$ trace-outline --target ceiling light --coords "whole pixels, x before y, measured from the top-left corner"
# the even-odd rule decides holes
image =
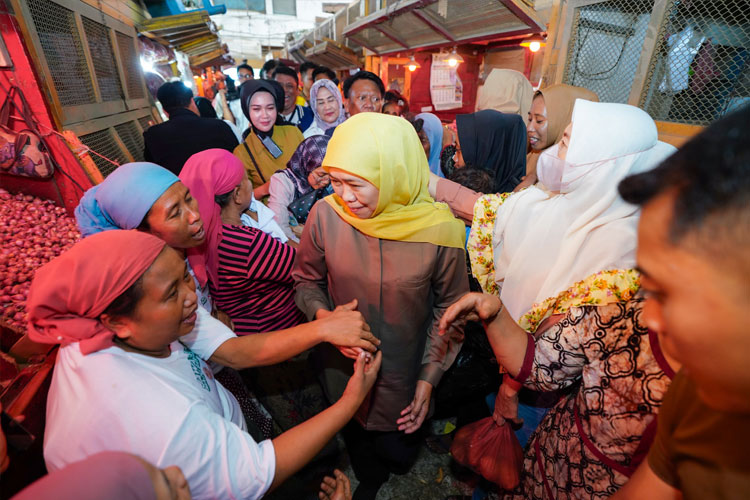
[[[464,60],[461,55],[457,53],[455,46],[453,50],[449,55],[448,54],[447,61],[449,66],[451,67],[455,67],[459,64],[464,62]]]
[[[408,64],[407,63],[407,68],[412,72],[416,70],[417,69],[421,68],[421,65],[415,60],[414,55],[412,55]]]
[[[535,35],[526,39],[520,43],[520,46],[529,48],[530,51],[535,53],[540,50],[540,48],[546,45],[545,39],[539,35]]]

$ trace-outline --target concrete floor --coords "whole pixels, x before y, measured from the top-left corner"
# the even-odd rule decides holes
[[[451,454],[438,454],[433,452],[426,446],[422,446],[417,461],[408,474],[401,476],[392,475],[388,482],[382,487],[377,496],[377,500],[442,500],[451,495],[471,495],[474,486],[455,478],[451,471]],[[338,452],[330,453],[328,457],[318,459],[313,464],[291,478],[277,490],[265,497],[272,500],[317,499],[318,486],[323,476],[332,473],[333,468],[339,468],[349,477],[354,491],[358,483],[349,464],[349,460],[343,441],[339,436],[337,440]],[[435,429],[442,429],[447,421],[434,421],[429,423]]]

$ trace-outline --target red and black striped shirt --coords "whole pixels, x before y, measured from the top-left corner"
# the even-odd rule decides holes
[[[291,274],[296,254],[295,249],[254,228],[223,224],[222,229],[222,238],[218,246],[219,266],[218,272],[219,282],[218,287],[212,287],[212,296],[217,307],[227,313],[234,323],[236,334],[241,335],[271,331],[292,327],[304,322],[304,316],[294,303],[294,284]]]

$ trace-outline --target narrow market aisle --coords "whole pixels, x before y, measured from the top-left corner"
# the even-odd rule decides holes
[[[473,487],[456,479],[451,473],[451,454],[438,454],[431,451],[427,446],[423,445],[417,460],[410,472],[402,476],[392,475],[388,482],[379,491],[377,500],[442,500],[450,495],[471,495]],[[339,451],[335,456],[318,460],[291,478],[276,490],[265,498],[271,500],[287,500],[291,499],[318,500],[318,487],[323,475],[332,473],[333,468],[340,468],[350,479],[353,492],[358,484],[350,465],[343,441],[339,435],[337,439]],[[433,429],[442,429],[445,425],[445,420],[437,420],[432,422]]]

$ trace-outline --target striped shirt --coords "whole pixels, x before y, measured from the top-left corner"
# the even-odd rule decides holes
[[[297,325],[304,321],[304,317],[295,304],[293,283],[291,272],[296,254],[295,249],[254,228],[223,224],[222,229],[222,238],[218,246],[219,266],[218,272],[219,282],[218,290],[212,286],[212,296],[217,307],[228,314],[234,323],[236,334],[241,335],[279,330]]]

